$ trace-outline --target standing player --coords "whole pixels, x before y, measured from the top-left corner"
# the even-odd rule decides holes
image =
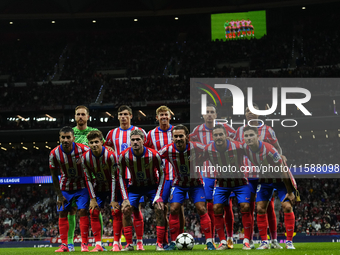
[[[223,125],[216,125],[213,129],[213,136],[214,142],[205,147],[203,159],[208,159],[213,167],[218,170],[218,167],[227,168],[234,168],[235,171],[226,174],[218,172],[216,174],[216,185],[213,196],[216,227],[221,243],[217,250],[225,250],[229,248],[225,237],[224,229],[223,208],[224,204],[229,204],[229,197],[232,191],[236,196],[241,209],[242,217],[242,222],[244,230],[243,250],[251,250],[249,243],[251,227],[251,221],[249,201],[250,199],[250,191],[248,185],[248,181],[244,174],[241,170],[243,157],[244,153],[242,145],[240,143],[227,140],[227,134]]]
[[[258,136],[260,141],[264,141],[269,143],[275,147],[275,148],[280,154],[284,162],[287,160],[283,154],[282,156],[282,150],[276,137],[274,130],[270,127],[266,125],[261,126],[258,115],[252,113],[247,106],[245,114],[247,121],[252,126],[258,126]],[[282,249],[277,240],[277,221],[275,212],[274,207],[274,203],[275,202],[271,201],[268,206],[267,212],[269,225],[269,228],[272,241],[271,242],[271,247],[275,249]],[[250,186],[251,192],[251,200],[250,207],[251,205],[252,226],[252,230],[254,227],[254,222],[255,200],[256,190],[258,183],[258,174],[250,172],[248,178]],[[244,143],[244,126],[242,126],[237,129],[235,139],[237,141]],[[252,164],[247,157],[244,157],[243,164],[246,166],[252,166]],[[252,238],[253,239],[251,234],[250,246],[255,249]],[[253,104],[255,109],[259,109],[258,104]]]
[[[275,188],[277,190],[285,216],[284,218],[287,235],[286,248],[289,249],[295,249],[292,240],[294,231],[295,219],[292,206],[295,200],[295,196],[293,190],[296,186],[294,178],[292,176],[288,167],[283,168],[283,161],[279,153],[273,145],[259,140],[258,131],[256,127],[247,126],[243,130],[245,143],[244,150],[249,160],[256,166],[276,166],[287,171],[288,172],[281,172],[280,177],[282,178],[277,178],[268,174],[259,179],[256,195],[257,215],[257,223],[262,242],[258,249],[269,249],[270,247],[267,238],[268,219],[267,218],[267,208]]]
[[[141,130],[146,138],[146,132],[142,129],[138,127],[131,125],[132,114],[132,110],[129,106],[123,105],[118,108],[118,119],[120,123],[120,127],[110,130],[106,137],[106,141],[104,145],[107,146],[112,147],[115,151],[118,158],[121,153],[130,146],[130,135],[132,131],[137,130]],[[137,236],[142,237],[144,231],[143,227],[144,225],[143,216],[140,210],[136,212],[133,212],[134,217],[134,221],[133,221]],[[114,219],[113,223],[114,225],[114,230],[119,228],[114,224],[122,225],[122,218],[119,219],[120,215],[113,215]],[[125,177],[130,180],[130,173],[126,167]],[[119,235],[121,235],[121,231],[119,231]],[[115,233],[116,236],[118,233]]]
[[[160,152],[162,159],[167,159],[173,166],[175,174],[175,178],[173,182],[173,186],[170,197],[170,218],[169,220],[171,239],[170,247],[166,250],[175,250],[176,246],[175,241],[180,232],[179,215],[181,206],[183,203],[187,193],[188,193],[193,200],[197,211],[200,216],[201,224],[201,229],[205,236],[208,250],[215,250],[213,243],[211,228],[211,221],[206,209],[205,204],[206,200],[201,178],[190,178],[190,161],[194,161],[195,157],[203,152],[204,146],[203,144],[193,142],[189,142],[189,131],[184,125],[177,125],[172,129],[173,142],[163,148]]]
[[[213,142],[213,130],[217,116],[217,111],[215,105],[208,105],[206,109],[206,115],[203,116],[205,123],[200,125],[196,127],[190,135],[190,140],[199,142],[205,145],[207,145]],[[211,225],[213,238],[215,234],[215,224],[213,206],[213,191],[215,187],[215,183],[214,174],[211,175],[209,171],[201,173],[203,176],[204,186],[207,203],[207,207],[209,216],[211,220]],[[228,245],[229,249],[233,249],[233,243],[232,239],[233,235],[233,222],[234,217],[232,209],[232,206],[225,206],[225,217],[226,225],[228,240]],[[235,130],[230,126],[224,123],[223,126],[227,133],[227,137],[234,138],[235,134]],[[207,170],[211,164],[208,160],[204,164]],[[230,205],[232,205],[232,201],[230,198]]]
[[[122,206],[124,227],[124,234],[126,239],[127,245],[122,251],[132,251],[135,249],[132,245],[132,233],[131,210],[126,210],[125,207],[131,205],[134,213],[139,213],[139,201],[142,196],[147,196],[155,207],[156,220],[157,224],[157,238],[156,251],[164,251],[163,244],[165,228],[164,206],[162,196],[164,184],[164,175],[161,157],[155,150],[143,146],[145,137],[143,132],[137,129],[132,131],[131,130],[130,138],[132,147],[127,149],[120,154],[119,161],[120,173],[119,177],[124,205]],[[138,233],[136,228],[137,240],[137,250],[144,250],[143,245],[143,233]],[[129,170],[131,178],[131,184],[128,189],[124,179],[125,169]]]
[[[89,195],[85,185],[84,173],[81,164],[81,158],[83,153],[89,149],[88,147],[82,144],[74,142],[75,138],[73,129],[70,127],[63,127],[59,133],[60,145],[55,148],[50,152],[49,161],[49,166],[51,173],[54,187],[57,193],[58,198],[57,203],[57,209],[59,213],[59,231],[62,244],[56,252],[66,252],[70,250],[67,246],[69,226],[69,222],[67,217],[69,211],[79,209],[81,237],[82,239],[81,251],[84,252],[88,251],[88,237],[89,223],[87,210]],[[59,169],[61,173],[60,181],[58,181],[58,173]]]
[[[156,111],[156,118],[159,123],[159,126],[148,132],[145,145],[147,147],[155,149],[156,151],[160,151],[164,146],[170,144],[172,141],[172,132],[173,127],[170,123],[171,116],[170,109],[166,106],[160,106]],[[173,180],[173,168],[170,162],[164,159],[165,182],[164,186],[162,199],[165,206],[164,208],[165,220],[165,229],[166,229],[164,238],[163,243],[163,247],[167,249],[168,239],[168,232],[167,234],[168,225],[167,214],[168,210],[167,206],[171,188]],[[184,216],[182,212],[183,217],[180,217],[181,224],[183,230],[185,221]]]
[[[88,146],[87,134],[92,131],[94,130],[98,130],[98,129],[86,126],[89,119],[89,110],[86,106],[82,105],[75,107],[75,119],[77,126],[73,127],[74,134],[75,138],[75,143],[80,143]],[[73,209],[69,212],[68,217],[69,224],[68,241],[68,246],[70,252],[75,251],[74,246],[74,235],[76,223],[76,216],[77,208],[73,204]],[[101,222],[103,228],[103,224],[101,220]]]
[[[85,175],[86,184],[90,195],[90,214],[92,231],[96,242],[96,247],[91,252],[103,251],[102,244],[102,230],[100,208],[104,208],[104,204],[108,196],[110,195],[112,211],[116,214],[121,214],[116,195],[118,183],[116,185],[117,159],[115,153],[106,149],[103,145],[103,134],[99,131],[92,131],[86,136],[91,149],[83,154],[83,167]],[[115,234],[114,238],[116,242],[119,242],[119,236]],[[114,251],[119,250],[118,244],[114,244],[116,249],[111,249]],[[121,232],[121,226],[119,230]]]

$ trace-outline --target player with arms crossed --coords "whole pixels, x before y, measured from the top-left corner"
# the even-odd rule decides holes
[[[85,175],[86,184],[90,195],[90,214],[92,231],[95,238],[96,244],[95,248],[91,252],[103,251],[102,244],[102,230],[100,208],[104,208],[104,204],[108,196],[110,196],[111,200],[110,204],[112,209],[112,212],[116,214],[121,213],[120,210],[119,202],[122,202],[120,194],[120,190],[116,188],[118,183],[117,181],[117,159],[115,153],[106,149],[103,145],[103,134],[99,131],[92,131],[86,136],[91,149],[83,154],[83,167]],[[112,251],[120,251],[118,244],[114,244]],[[114,241],[119,242],[119,235],[114,235]],[[117,189],[119,193],[117,195]],[[121,199],[117,199],[118,196]]]
[[[276,189],[284,212],[284,218],[287,235],[286,248],[289,249],[295,249],[292,241],[294,230],[295,220],[295,216],[293,212],[293,205],[295,201],[294,188],[296,191],[296,183],[288,167],[283,167],[283,161],[279,153],[273,145],[259,140],[258,129],[255,127],[248,126],[243,129],[244,135],[244,142],[245,140],[244,148],[246,155],[255,166],[277,166],[285,170],[275,174],[277,176],[267,174],[259,179],[256,195],[257,217],[257,223],[262,242],[258,249],[269,249],[270,247],[267,238],[268,219],[267,218],[267,209],[269,202],[272,198],[273,190]]]
[[[286,157],[282,154],[282,150],[280,146],[277,138],[273,129],[265,124],[261,126],[261,122],[259,122],[259,116],[251,112],[247,106],[245,114],[247,121],[250,125],[255,127],[258,126],[258,134],[259,140],[267,142],[274,146],[275,148],[280,154],[284,162],[286,161]],[[271,200],[268,206],[267,211],[270,235],[272,240],[271,242],[271,248],[278,249],[282,249],[277,240],[277,221],[275,212],[274,207],[274,202],[275,201]],[[250,187],[251,191],[251,200],[250,204],[251,208],[252,228],[250,244],[253,249],[255,248],[253,241],[254,218],[256,189],[258,184],[258,175],[256,172],[250,171],[248,177]],[[242,126],[237,129],[235,139],[237,141],[244,143],[244,126]],[[253,166],[250,160],[245,156],[242,163],[246,166]],[[258,105],[254,103],[253,105],[255,109],[259,110]]]
[[[170,144],[172,141],[172,131],[173,127],[170,123],[171,115],[171,111],[168,107],[163,105],[156,109],[156,119],[159,123],[159,126],[148,132],[145,145],[147,147],[155,149],[156,151],[160,151],[164,146]],[[169,198],[173,180],[174,175],[172,166],[170,162],[166,160],[163,160],[164,166],[165,178],[165,182],[164,186],[162,199],[165,206],[164,208],[165,220],[165,229],[166,229],[164,238],[163,243],[163,247],[167,249],[168,241],[168,223],[167,216],[168,210],[167,206]],[[184,227],[184,222],[185,222],[183,210],[182,211],[183,217],[180,217],[180,223],[183,230]]]
[[[62,244],[56,252],[68,252],[69,250],[67,246],[69,226],[68,218],[67,217],[69,211],[74,210],[74,206],[79,209],[81,237],[82,239],[81,251],[84,252],[88,251],[88,237],[89,225],[88,212],[87,212],[89,196],[85,183],[84,173],[82,168],[81,161],[82,154],[90,149],[82,144],[74,142],[75,138],[73,129],[70,127],[63,127],[59,133],[59,137],[61,145],[58,146],[51,151],[49,157],[49,167],[51,171],[53,185],[56,191],[58,197],[57,202],[57,209],[59,213],[59,231]],[[58,179],[58,174],[59,170],[61,174],[60,182]]]
[[[118,108],[118,119],[120,123],[119,127],[109,131],[106,137],[106,141],[103,146],[108,146],[114,149],[118,158],[122,152],[130,146],[130,135],[133,130],[141,130],[146,138],[146,132],[141,128],[131,125],[132,114],[132,110],[128,105],[123,105]],[[144,231],[143,227],[144,225],[143,216],[140,210],[133,213],[134,219],[133,223],[138,237],[143,236]],[[122,215],[113,215],[113,222],[114,230],[116,229],[118,231],[119,227],[122,227]],[[127,178],[127,182],[130,178],[130,173],[126,167],[125,172],[125,177]],[[113,234],[121,236],[121,230]],[[120,248],[122,246],[119,244]]]
[[[173,166],[175,173],[175,179],[174,179],[170,197],[170,217],[169,221],[171,238],[171,243],[167,250],[176,250],[176,245],[175,241],[180,232],[179,214],[181,206],[183,203],[187,193],[192,198],[201,221],[201,229],[205,236],[208,250],[215,250],[213,243],[211,228],[211,221],[205,206],[206,199],[202,180],[201,178],[190,178],[190,161],[195,161],[196,155],[203,154],[204,145],[196,142],[189,142],[189,131],[184,125],[177,125],[172,129],[173,142],[161,149],[160,154],[163,159],[167,159]]]
[[[122,251],[133,251],[134,249],[132,242],[132,223],[131,219],[132,209],[135,213],[139,211],[139,202],[141,197],[145,196],[149,198],[155,210],[157,229],[157,238],[156,251],[164,251],[163,244],[165,232],[164,204],[162,199],[162,195],[165,179],[161,157],[155,150],[143,146],[145,137],[143,132],[137,129],[130,132],[131,147],[122,152],[119,158],[119,179],[121,188],[122,196],[124,200],[122,206],[124,230],[124,234],[126,239],[127,245]],[[143,245],[143,232],[139,234],[135,228],[137,236],[137,250],[144,250]],[[131,185],[127,188],[125,180],[125,169],[129,170],[131,178]],[[144,225],[140,227],[144,230]]]
[[[213,129],[213,136],[214,142],[206,146],[204,152],[203,160],[207,159],[211,162],[211,166],[217,169],[217,166],[224,168],[228,166],[229,170],[231,166],[235,171],[228,173],[216,172],[216,185],[213,197],[216,229],[221,243],[217,250],[225,250],[229,248],[227,242],[224,231],[223,209],[225,204],[229,204],[229,197],[232,191],[236,196],[241,209],[242,217],[242,222],[244,230],[243,250],[251,250],[249,243],[251,227],[251,221],[249,201],[250,201],[250,191],[248,185],[248,181],[241,169],[244,152],[241,144],[237,142],[232,142],[228,140],[226,131],[223,125],[217,124]]]
[[[213,130],[217,116],[217,110],[215,106],[210,104],[206,109],[206,115],[203,116],[205,123],[200,125],[196,127],[190,135],[190,140],[199,142],[205,145],[213,142]],[[215,182],[214,175],[209,172],[210,171],[206,171],[201,173],[203,177],[205,193],[206,196],[208,213],[211,220],[211,225],[213,238],[215,234],[215,223],[213,205],[213,191],[215,187]],[[232,201],[230,198],[230,206],[225,206],[225,221],[228,239],[227,244],[229,249],[233,249],[233,227],[234,217],[232,209]],[[227,137],[234,138],[235,134],[235,130],[230,126],[223,122],[223,126],[227,133]],[[211,165],[210,161],[205,161],[204,164],[205,170]]]

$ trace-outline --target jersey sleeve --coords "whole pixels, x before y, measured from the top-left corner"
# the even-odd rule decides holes
[[[56,168],[57,162],[54,156],[54,150],[52,150],[49,155],[49,166],[50,170],[55,170],[57,167]]]
[[[116,190],[117,180],[116,181],[117,169],[118,165],[117,164],[117,158],[114,152],[113,151],[110,155],[109,160],[110,158],[111,179],[112,179],[111,186],[111,202],[115,202],[116,192],[115,194]]]
[[[85,182],[89,193],[90,199],[94,198],[96,197],[92,181],[93,181],[91,177],[92,175],[91,169],[89,165],[87,164],[86,159],[86,153],[82,155],[81,161],[82,159],[82,165],[85,177]]]
[[[195,127],[192,133],[188,135],[190,136],[189,137],[190,141],[199,142],[198,127],[199,126]]]
[[[155,158],[157,169],[159,173],[159,182],[157,190],[153,203],[155,203],[158,199],[162,198],[163,191],[164,187],[165,180],[164,165],[162,160],[158,152],[155,153]]]
[[[266,137],[269,141],[270,144],[274,145],[278,140],[274,131],[271,127],[268,127],[267,137]]]
[[[128,198],[128,194],[126,184],[124,180],[125,180],[125,173],[126,165],[124,157],[125,154],[123,152],[119,157],[118,171],[119,173],[119,182],[121,193],[123,200],[129,199]]]
[[[105,140],[104,146],[114,147],[113,141],[112,140],[113,130],[110,130],[106,137],[106,142]]]
[[[145,147],[147,147],[153,149],[155,149],[153,144],[151,136],[151,131],[153,130],[150,130],[147,135],[146,137],[145,144],[144,143]]]
[[[158,152],[161,158],[161,159],[165,159],[168,160],[168,147],[167,145],[165,146]]]

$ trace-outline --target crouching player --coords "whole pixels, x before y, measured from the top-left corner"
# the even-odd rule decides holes
[[[145,196],[149,198],[155,211],[157,227],[157,238],[156,251],[164,251],[163,244],[165,232],[165,227],[164,206],[162,198],[162,194],[165,180],[161,157],[155,150],[143,146],[145,137],[143,131],[136,129],[130,132],[130,138],[131,146],[122,152],[119,158],[119,180],[121,188],[122,196],[124,200],[122,204],[124,234],[126,239],[127,245],[122,251],[133,251],[134,249],[132,239],[132,222],[131,218],[133,210],[134,222],[138,222],[135,230],[137,237],[137,250],[144,250],[143,243],[144,226],[138,226],[143,223],[142,219],[136,218],[142,216],[139,212],[139,202],[141,197]],[[125,179],[125,169],[128,169],[131,176],[131,184],[127,189]]]
[[[289,249],[295,249],[292,240],[294,231],[295,219],[293,211],[293,205],[295,201],[295,197],[294,192],[297,188],[296,183],[288,167],[284,167],[282,159],[280,155],[273,145],[259,140],[257,127],[246,126],[244,129],[244,139],[245,141],[244,148],[246,155],[254,165],[262,168],[268,166],[277,167],[285,170],[275,174],[276,175],[268,173],[260,178],[256,194],[257,218],[257,223],[262,242],[258,249],[268,249],[270,248],[267,237],[268,220],[267,217],[267,208],[270,200],[271,200],[274,189],[276,189],[278,193],[284,213],[284,218],[287,235],[286,248]],[[299,201],[299,196],[297,196],[297,201]]]
[[[60,247],[56,252],[69,252],[68,244],[68,233],[69,229],[68,212],[78,209],[80,221],[79,225],[81,232],[81,236],[82,240],[81,249],[82,252],[88,252],[88,232],[89,228],[88,207],[89,194],[86,188],[84,174],[81,163],[82,154],[89,149],[87,146],[75,142],[74,130],[70,127],[66,126],[61,129],[59,133],[60,145],[55,148],[50,152],[49,161],[49,167],[51,171],[53,185],[57,194],[57,209],[59,213],[59,232],[62,243]],[[58,170],[60,170],[61,175],[60,182],[58,179]]]
[[[201,154],[204,148],[203,144],[193,142],[189,142],[189,131],[184,125],[178,125],[173,128],[172,133],[173,143],[170,144],[164,147],[159,151],[162,158],[168,160],[173,166],[175,176],[170,196],[170,214],[169,223],[170,227],[171,243],[167,250],[176,250],[176,246],[175,241],[180,232],[179,214],[181,206],[186,198],[186,194],[189,193],[189,195],[193,200],[197,211],[200,216],[201,224],[201,228],[206,238],[207,250],[215,250],[213,243],[211,227],[211,221],[206,208],[205,203],[206,201],[202,178],[190,178],[190,161],[194,161],[197,155]]]
[[[249,206],[251,192],[248,186],[248,181],[241,169],[244,152],[241,144],[237,142],[232,142],[227,139],[227,134],[224,126],[217,124],[213,129],[213,138],[214,142],[206,146],[204,151],[204,155],[201,160],[209,160],[215,169],[230,169],[234,170],[229,172],[228,171],[216,172],[216,185],[213,197],[214,204],[215,224],[218,235],[221,243],[217,250],[224,250],[228,249],[227,242],[224,231],[224,225],[223,212],[224,206],[229,204],[229,197],[232,191],[236,196],[241,209],[242,217],[242,222],[244,230],[243,250],[251,250],[249,242],[251,227],[250,204]]]
[[[114,217],[114,221],[120,220],[120,229],[114,228],[114,236],[115,242],[112,251],[119,251],[118,242],[122,227],[120,208],[117,198],[116,188],[117,160],[115,153],[106,149],[103,145],[103,134],[99,131],[91,131],[87,136],[89,147],[90,145],[90,150],[83,154],[83,160],[82,160],[86,183],[90,197],[90,206],[89,206],[92,230],[93,234],[95,238],[96,246],[91,252],[96,252],[103,251],[101,239],[103,230],[102,218],[100,212],[102,207],[104,209],[104,204],[108,195],[111,199],[111,203],[112,213]]]

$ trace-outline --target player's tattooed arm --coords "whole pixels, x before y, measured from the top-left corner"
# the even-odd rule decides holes
[[[49,169],[51,170],[51,174],[54,188],[57,194],[57,208],[60,209],[60,208],[64,209],[64,204],[68,203],[67,202],[67,199],[63,196],[61,191],[60,189],[58,176],[57,171],[57,169]]]

